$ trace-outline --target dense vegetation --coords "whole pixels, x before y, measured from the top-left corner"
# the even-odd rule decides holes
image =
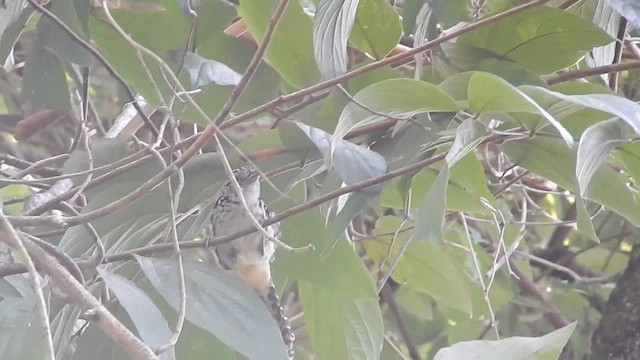
[[[640,247],[635,247],[640,221],[640,142],[640,108],[638,104],[640,8],[634,0],[241,0],[233,3],[222,0],[75,1],[0,0],[0,197],[4,203],[0,215],[0,359],[280,359],[286,352],[277,327],[258,298],[238,279],[210,265],[205,242],[211,203],[194,216],[183,215],[212,197],[227,177],[228,169],[251,161],[263,172],[262,192],[275,216],[263,224],[281,222],[282,242],[297,248],[312,244],[316,250],[295,253],[279,250],[273,265],[274,279],[295,329],[297,359],[627,359],[640,358]],[[239,235],[213,239],[212,243],[231,240]]]

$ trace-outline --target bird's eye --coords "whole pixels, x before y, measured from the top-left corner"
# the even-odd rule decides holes
[[[230,247],[228,251],[227,252],[227,256],[229,261],[234,262],[236,261],[238,253],[238,249],[234,247]]]

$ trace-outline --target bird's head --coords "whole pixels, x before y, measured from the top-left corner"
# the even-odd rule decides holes
[[[238,183],[243,190],[244,196],[247,201],[257,201],[260,194],[259,172],[255,168],[251,166],[246,165],[240,167],[233,170],[233,173]],[[232,192],[234,191],[231,183],[229,181],[228,186]]]

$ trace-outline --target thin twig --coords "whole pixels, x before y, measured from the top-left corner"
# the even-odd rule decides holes
[[[31,257],[22,239],[8,221],[5,216],[1,207],[0,210],[0,229],[3,233],[0,233],[0,240],[18,251],[19,255],[26,261],[26,265],[34,292],[36,296],[36,306],[39,319],[43,328],[46,346],[46,359],[51,360],[55,360],[55,354],[46,302],[42,288],[41,280]]]
[[[491,321],[490,325],[493,329],[496,335],[496,339],[500,339],[500,335],[496,320],[494,311],[489,298],[489,287],[486,286],[484,280],[484,276],[480,268],[480,265],[473,244],[471,237],[469,228],[464,214],[460,213],[459,216],[464,229],[468,244],[471,255],[474,265],[483,293],[483,298],[487,306],[489,313]]]
[[[61,20],[57,16],[41,5],[35,0],[27,0],[33,8],[44,16],[48,18],[63,30],[66,34],[70,36],[72,40],[92,54],[94,58],[104,66],[107,71],[125,90],[131,102],[147,126],[154,135],[158,136],[158,131],[147,115],[144,112],[136,100],[135,94],[129,86],[127,82],[123,79],[105,58],[92,46],[78,35]]]
[[[411,338],[411,334],[403,318],[399,308],[395,300],[393,292],[389,288],[388,286],[384,286],[380,293],[380,296],[384,302],[388,305],[390,311],[396,321],[396,323],[408,350],[410,356],[412,360],[421,360],[420,354],[416,346]]]
[[[549,85],[552,85],[584,78],[594,76],[606,74],[631,70],[640,68],[640,60],[631,61],[608,65],[586,69],[570,71],[548,78],[545,82]]]

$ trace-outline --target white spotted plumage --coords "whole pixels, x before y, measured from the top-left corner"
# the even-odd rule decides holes
[[[218,262],[224,269],[232,271],[242,278],[260,297],[265,303],[278,324],[289,353],[289,359],[293,359],[293,345],[295,337],[282,308],[275,288],[271,280],[270,263],[275,259],[275,244],[260,232],[257,231],[226,243],[216,245],[214,249]],[[239,198],[232,183],[228,181],[220,190],[211,216],[212,230],[212,236],[218,237],[235,233],[248,227],[252,222],[246,209]],[[272,215],[266,206],[260,195],[260,188],[259,175],[256,170],[248,166],[244,166],[234,170],[235,177],[242,190],[245,201],[251,214],[260,222],[266,219]],[[280,237],[279,227],[277,223],[265,227],[266,232],[275,239]]]

